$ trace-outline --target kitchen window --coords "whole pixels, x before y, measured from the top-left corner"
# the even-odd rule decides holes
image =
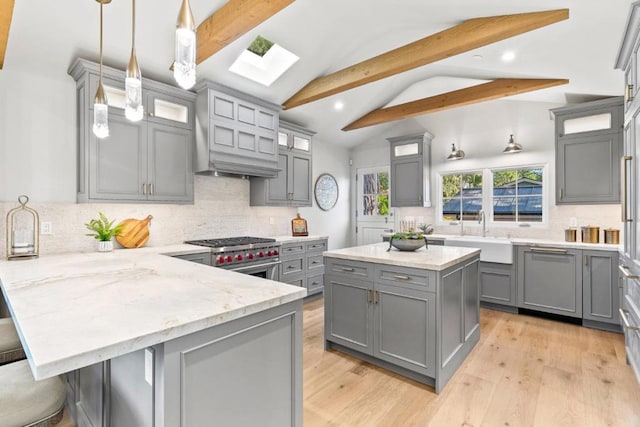
[[[482,186],[483,176],[482,172],[469,172],[461,174],[451,174],[442,176],[442,221],[449,222],[451,221],[477,219],[479,212],[482,208],[483,204],[483,188]]]
[[[540,166],[527,166],[518,168],[502,169],[484,169],[480,171],[446,174],[441,176],[440,213],[440,223],[454,223],[460,220],[469,221],[479,220],[481,209],[486,213],[486,221],[501,225],[516,224],[543,223],[545,209],[544,168]]]
[[[534,167],[520,169],[492,170],[493,181],[492,201],[491,201],[493,221],[498,222],[526,223],[531,222],[543,222],[543,172],[542,167]]]

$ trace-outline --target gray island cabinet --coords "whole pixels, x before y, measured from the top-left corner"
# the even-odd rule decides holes
[[[388,245],[384,243],[325,252],[325,348],[335,348],[431,386],[439,393],[468,355],[480,338],[478,285],[479,249],[433,246],[412,252],[387,251]]]
[[[0,286],[16,325],[35,380],[66,374],[67,386],[67,411],[78,426],[102,427],[245,426],[302,426],[302,300],[307,291],[298,287],[178,259],[172,256],[198,256],[202,248],[189,245],[176,245],[171,247],[118,250],[111,253],[72,253],[42,257],[25,263],[0,262]]]

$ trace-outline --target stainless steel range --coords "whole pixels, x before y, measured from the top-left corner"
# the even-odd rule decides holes
[[[239,237],[185,241],[184,243],[208,247],[211,248],[211,265],[243,273],[273,280],[279,280],[279,270],[280,262],[279,255],[280,245],[275,239],[243,236],[245,237]]]

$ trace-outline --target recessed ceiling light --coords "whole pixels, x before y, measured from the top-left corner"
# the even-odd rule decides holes
[[[344,106],[344,103],[341,101],[336,101],[334,104],[334,109],[338,111],[339,111],[343,110]]]
[[[473,54],[473,59],[476,60],[482,60],[483,58],[483,56],[478,54],[474,55]]]
[[[501,59],[505,62],[510,62],[514,60],[516,56],[514,52],[512,51],[507,51],[503,53]]]

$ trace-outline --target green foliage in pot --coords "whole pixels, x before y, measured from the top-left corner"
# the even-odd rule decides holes
[[[121,230],[121,225],[113,226],[114,221],[109,221],[103,213],[99,212],[99,218],[90,220],[89,222],[85,224],[86,228],[93,232],[85,235],[90,236],[100,241],[111,241],[111,239],[119,234]]]
[[[412,240],[423,239],[424,237],[422,233],[412,232],[400,232],[398,233],[394,233],[391,237],[391,239]]]

